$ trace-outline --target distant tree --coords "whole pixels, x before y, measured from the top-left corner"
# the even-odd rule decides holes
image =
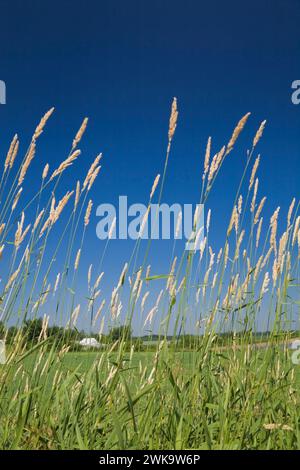
[[[116,341],[122,338],[127,341],[131,339],[132,335],[132,331],[130,326],[128,325],[122,325],[124,326],[114,327],[110,330],[109,337],[111,341],[112,342]]]
[[[64,339],[65,335],[65,329],[62,327],[55,325],[49,327],[47,332],[48,338],[49,338],[51,343],[55,342],[59,343]]]
[[[144,350],[144,344],[142,339],[140,338],[134,338],[132,343],[133,343],[134,346],[136,351],[140,351]]]
[[[63,331],[64,331],[63,328],[60,327],[56,325],[52,326],[51,325],[48,329],[48,336],[51,336],[60,337]]]
[[[27,340],[31,342],[37,342],[38,339],[41,333],[42,329],[43,322],[41,318],[37,318],[37,319],[28,320],[24,322],[23,328],[24,336],[25,334]]]
[[[16,326],[12,326],[8,329],[7,338],[7,342],[10,344],[12,344],[19,330]]]
[[[0,339],[3,339],[5,337],[6,331],[7,331],[5,326],[3,322],[1,320],[0,323]]]

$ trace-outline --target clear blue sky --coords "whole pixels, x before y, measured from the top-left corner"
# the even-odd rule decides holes
[[[262,155],[260,174],[262,188],[260,194],[268,197],[267,216],[279,205],[286,210],[293,196],[299,197],[300,145],[300,107],[291,104],[291,82],[300,78],[300,2],[296,0],[253,0],[247,3],[236,0],[220,1],[132,0],[128,1],[104,0],[68,1],[0,0],[0,78],[7,84],[7,104],[0,107],[0,148],[2,156],[11,137],[17,130],[24,150],[37,121],[47,108],[55,106],[56,112],[40,142],[37,157],[30,170],[28,178],[40,177],[41,168],[48,160],[52,169],[64,158],[74,135],[84,115],[90,118],[89,128],[82,145],[83,154],[80,161],[68,174],[70,188],[88,167],[91,160],[99,151],[103,152],[103,169],[92,195],[96,206],[102,202],[116,202],[119,194],[127,194],[130,202],[146,202],[155,175],[162,171],[166,142],[170,105],[173,96],[177,96],[180,116],[171,156],[164,202],[195,203],[198,199],[205,145],[208,136],[213,135],[214,150],[227,141],[236,122],[247,110],[253,113],[237,149],[226,163],[208,205],[213,211],[215,249],[218,249],[218,230],[224,228],[224,214],[228,215],[243,167],[246,149],[261,120],[268,119],[268,125],[259,150]],[[114,279],[133,248],[130,243],[115,241],[105,268]],[[172,249],[167,242],[157,242],[153,249],[155,271],[165,271],[160,254]],[[101,253],[103,247],[95,235],[96,218],[94,213],[88,234],[89,249]]]

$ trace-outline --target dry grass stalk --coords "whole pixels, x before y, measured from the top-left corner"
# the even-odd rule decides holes
[[[258,156],[255,161],[252,170],[249,185],[249,191],[250,191],[254,183],[255,178],[256,174],[260,161],[260,156]]]
[[[18,139],[15,145],[11,156],[9,165],[10,169],[12,168],[18,152],[19,146],[19,142]]]
[[[120,275],[119,280],[117,285],[117,289],[120,289],[121,286],[123,286],[128,268],[128,263],[126,262]]]
[[[20,271],[21,267],[21,265],[19,265],[19,266],[10,277],[5,287],[6,292],[12,285],[16,279]]]
[[[250,210],[252,214],[253,213],[255,209],[256,205],[256,200],[258,188],[258,184],[259,182],[258,178],[256,178],[254,187],[253,196],[252,198]]]
[[[69,192],[69,190],[65,195],[59,202],[56,208],[55,207],[55,200],[54,196],[51,203],[50,214],[48,218],[44,224],[40,232],[40,238],[45,231],[49,226],[49,228],[55,224],[59,218],[63,210],[73,193],[73,191]]]
[[[104,275],[104,271],[103,273],[102,271],[96,280],[95,284],[94,285],[94,289],[97,289]]]
[[[73,311],[71,317],[71,322],[70,322],[73,327],[75,326],[80,312],[80,308],[81,308],[80,304],[78,304]]]
[[[47,333],[49,321],[49,316],[45,315],[44,315],[42,323],[42,328],[40,334],[38,338],[38,344],[42,339],[45,340],[47,339]]]
[[[209,169],[209,165],[211,150],[211,144],[212,140],[209,136],[206,148],[204,163],[204,168],[203,179],[207,173]]]
[[[234,261],[238,260],[239,256],[240,248],[245,234],[245,230],[242,230],[237,241],[235,252],[234,259]]]
[[[146,318],[144,324],[144,328],[146,325],[147,324],[151,324],[154,316],[157,313],[159,305],[163,295],[163,290],[161,290],[157,298],[156,302],[154,306],[149,312]]]
[[[80,248],[77,252],[77,253],[74,265],[74,270],[76,271],[78,268],[81,254],[81,250]]]
[[[291,219],[293,211],[293,210],[295,206],[296,200],[294,197],[291,203],[288,211],[287,220],[287,225],[289,229],[290,226]]]
[[[261,267],[263,260],[263,255],[261,255],[256,264],[256,265],[253,276],[254,281],[256,281],[261,269]]]
[[[238,208],[238,214],[241,215],[242,211],[243,198],[241,194],[238,199],[238,205],[237,210]]]
[[[142,222],[140,226],[139,235],[139,237],[142,237],[147,223],[148,222],[148,218],[150,210],[150,205],[149,205],[143,217]]]
[[[263,197],[259,205],[254,218],[254,225],[256,225],[259,220],[260,216],[266,200],[266,197]]]
[[[4,164],[4,171],[5,173],[10,166],[10,169],[13,165],[13,162],[17,153],[19,144],[18,140],[18,136],[19,135],[15,134],[9,148]]]
[[[158,174],[155,179],[153,183],[150,195],[150,200],[151,200],[153,196],[159,182],[160,178],[160,174]]]
[[[71,166],[81,153],[81,151],[79,150],[75,150],[70,156],[59,165],[59,167],[55,170],[51,176],[50,180],[54,179],[57,176],[63,172],[67,167]]]
[[[34,232],[39,224],[40,221],[44,213],[45,209],[42,209],[38,215],[34,223],[33,227],[32,232]]]
[[[94,161],[89,169],[83,184],[82,191],[87,187],[93,174],[99,163],[102,157],[102,154],[98,154],[100,155],[97,155]]]
[[[266,255],[262,264],[262,269],[266,266],[268,262],[273,251],[273,247],[271,246],[268,251]]]
[[[256,147],[256,146],[261,138],[267,121],[265,119],[261,124],[254,138],[253,143],[253,148]]]
[[[200,259],[201,261],[205,250],[205,249],[207,241],[207,237],[205,236],[203,240],[201,241],[200,246]]]
[[[145,303],[150,293],[148,290],[144,295],[141,301],[141,312],[143,312],[144,311]]]
[[[98,175],[101,168],[101,166],[98,166],[94,171],[90,179],[89,184],[87,190],[87,191],[91,191],[90,190],[94,183],[96,178],[97,178]]]
[[[154,316],[157,311],[157,309],[156,304],[155,306],[151,308],[147,315],[144,323],[144,328],[147,324],[151,325],[152,321]]]
[[[168,276],[166,287],[166,289],[170,291],[170,290],[172,286],[174,281],[174,277],[177,260],[177,256],[175,256],[173,261],[172,264],[169,275]]]
[[[47,163],[44,168],[43,170],[42,177],[43,181],[47,176],[49,171],[49,164]]]
[[[12,210],[12,212],[14,211],[17,205],[20,198],[21,194],[23,190],[22,186],[18,191],[14,199],[11,210]]]
[[[77,181],[76,188],[74,204],[74,212],[76,211],[78,204],[80,196],[80,181]]]
[[[139,269],[136,275],[135,281],[133,285],[132,292],[132,297],[134,297],[139,288],[141,281],[142,269]]]
[[[236,142],[246,123],[251,113],[247,113],[246,115],[241,118],[233,132],[232,136],[227,145],[226,151],[226,155],[230,153],[232,150]]]
[[[181,281],[177,289],[176,288],[176,292],[175,295],[176,293],[176,297],[185,285],[186,283],[186,277],[184,276]]]
[[[235,228],[236,233],[238,232],[239,220],[239,214],[236,206],[234,206],[231,217],[229,225],[227,232],[227,236],[229,236],[233,228],[234,226]]]
[[[264,277],[261,290],[261,296],[267,293],[268,291],[268,289],[270,281],[269,272],[266,272],[264,276]]]
[[[92,274],[92,270],[93,266],[91,263],[88,270],[87,278],[88,286],[88,290],[90,287]]]
[[[256,242],[256,248],[258,248],[261,232],[262,228],[263,218],[262,216],[259,221],[258,228],[257,226]]]
[[[36,141],[39,136],[41,135],[48,120],[54,111],[55,108],[53,106],[50,110],[45,113],[35,131],[32,140],[35,141]]]
[[[292,245],[293,247],[297,239],[298,233],[300,226],[300,217],[299,215],[296,219],[294,226],[294,228],[292,240]],[[0,232],[1,234],[1,230]]]
[[[114,234],[116,226],[116,216],[115,216],[110,227],[109,233],[108,235],[108,239],[112,239],[114,236]]]
[[[279,423],[268,423],[263,425],[264,429],[269,430],[277,430],[279,429],[287,431],[293,431],[293,429],[292,427],[288,425],[284,425]]]
[[[230,243],[226,242],[224,252],[224,267],[226,270],[228,260],[229,258],[229,244]]]
[[[182,231],[182,212],[181,209],[178,213],[176,224],[175,235],[175,239],[179,238],[180,235]]]
[[[93,325],[95,326],[96,323],[104,307],[106,302],[105,299],[103,299],[100,306],[97,311],[94,318]]]
[[[207,233],[209,232],[211,219],[211,209],[209,209],[207,214],[206,225],[206,229]]]
[[[4,230],[4,229],[6,225],[7,224],[4,223],[0,224],[0,236]]]
[[[23,182],[30,164],[32,161],[35,155],[36,150],[36,146],[35,141],[32,141],[31,143],[24,162],[21,168],[19,177],[18,182],[19,187]]]
[[[210,167],[208,177],[208,182],[212,182],[211,181],[219,168],[225,153],[226,148],[224,145],[221,150],[213,157]]]
[[[25,217],[24,212],[22,212],[21,219],[17,224],[17,229],[15,233],[15,237],[14,244],[17,250],[19,248],[30,228],[30,226],[29,224],[23,232],[23,228]]]
[[[81,140],[86,129],[88,123],[88,119],[86,116],[83,121],[73,141],[72,146],[72,151],[76,148],[78,144]]]
[[[93,204],[92,200],[89,200],[86,211],[84,219],[84,225],[85,227],[88,226],[90,219],[91,212]]]
[[[176,129],[178,116],[177,104],[177,100],[178,99],[174,98],[172,103],[171,114],[169,124],[169,130],[168,132],[169,144],[172,140]]]
[[[274,250],[275,255],[277,252],[276,238],[278,222],[278,217],[280,209],[280,207],[278,207],[273,214],[270,220],[271,233],[270,236],[270,245]]]
[[[53,294],[56,292],[59,284],[60,278],[60,273],[58,273],[56,277],[56,281],[55,281]]]

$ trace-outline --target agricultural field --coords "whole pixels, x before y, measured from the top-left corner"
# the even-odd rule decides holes
[[[161,448],[176,449],[222,449],[292,447],[298,445],[294,432],[297,428],[298,394],[300,383],[300,366],[291,366],[291,352],[270,347],[269,349],[251,351],[247,348],[237,351],[228,348],[209,353],[204,361],[203,352],[172,352],[162,349],[159,362],[153,367],[158,358],[155,352],[143,352],[124,355],[121,361],[117,353],[93,352],[69,352],[59,360],[48,352],[41,357],[36,351],[24,358],[21,376],[17,367],[1,366],[1,377],[6,375],[6,386],[2,388],[1,414],[2,419],[10,413],[17,414],[16,428],[2,427],[1,436],[3,448],[11,448],[11,443],[22,448],[58,449],[69,448],[87,449],[91,447],[99,449]],[[21,402],[14,401],[20,390],[23,390]],[[18,426],[24,426],[22,434],[17,434]],[[275,426],[272,421],[278,421],[279,416],[281,421],[280,426]],[[291,401],[286,403],[287,393]],[[29,413],[28,407],[32,407],[33,412]],[[282,369],[276,371],[279,363]],[[247,422],[247,434],[244,427]],[[66,435],[69,440],[66,447]],[[112,383],[107,387],[109,379]]]
[[[95,364],[100,363],[104,360],[112,364],[117,360],[117,353],[112,353],[108,354],[101,352],[88,352],[69,352],[61,359],[61,371],[65,376],[74,373],[83,378],[91,370]],[[125,353],[123,360],[122,374],[127,374],[133,372],[133,377],[135,372],[135,379],[138,379],[140,369],[151,371],[155,357],[155,352],[151,351],[142,352]],[[168,352],[169,359],[175,364],[178,369],[185,378],[192,374],[196,360],[197,353],[190,351],[172,352]],[[287,351],[286,356],[279,347],[276,354],[279,360],[286,358],[287,365],[294,371],[297,383],[300,379],[300,367],[290,365],[291,359],[292,351]],[[233,354],[229,347],[225,347],[220,350],[220,348],[213,350],[212,354],[225,366],[227,361],[229,361]],[[37,353],[33,353],[24,360],[24,369],[29,376],[32,374],[37,357]],[[251,352],[253,364],[260,364],[264,362],[266,351],[255,350]],[[238,351],[234,354],[242,358],[245,352]],[[43,362],[46,363],[47,354]]]

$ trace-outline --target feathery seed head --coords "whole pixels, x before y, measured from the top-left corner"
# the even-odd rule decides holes
[[[86,129],[88,123],[88,119],[86,116],[83,121],[73,141],[72,146],[72,150],[74,150],[75,149],[82,138],[83,135]]]
[[[75,150],[72,154],[67,157],[67,159],[62,162],[59,166],[52,174],[50,178],[50,181],[63,172],[67,167],[71,166],[81,153],[81,151],[79,150]]]
[[[246,115],[241,118],[233,132],[232,136],[228,143],[226,151],[226,155],[230,153],[232,150],[236,142],[246,123],[251,113],[247,113]]]
[[[178,113],[177,106],[177,100],[178,99],[174,98],[172,103],[171,114],[169,124],[169,130],[168,134],[169,142],[171,142],[175,132],[177,124]]]
[[[32,141],[29,148],[24,162],[21,168],[18,181],[18,185],[20,186],[23,182],[30,164],[33,159],[35,155],[36,149],[36,145],[35,141]]]
[[[17,153],[19,143],[18,142],[18,137],[16,133],[15,136],[13,138],[8,151],[4,164],[4,171],[5,173],[9,166],[11,168],[13,164],[12,159],[14,154]],[[16,149],[17,147],[17,151]]]
[[[38,126],[37,126],[32,139],[34,141],[41,135],[46,124],[48,120],[54,111],[55,108],[53,106],[49,111],[48,110],[42,118]]]
[[[89,224],[91,212],[93,204],[92,200],[89,200],[86,211],[84,219],[84,225],[85,227]]]
[[[47,176],[49,171],[49,163],[47,163],[44,168],[43,170],[42,177],[43,181]]]
[[[256,147],[256,146],[261,138],[267,121],[265,119],[261,124],[254,138],[253,143],[253,148]]]
[[[150,195],[150,199],[152,199],[153,196],[159,182],[160,176],[160,174],[158,174],[155,179],[153,184],[152,187]]]

